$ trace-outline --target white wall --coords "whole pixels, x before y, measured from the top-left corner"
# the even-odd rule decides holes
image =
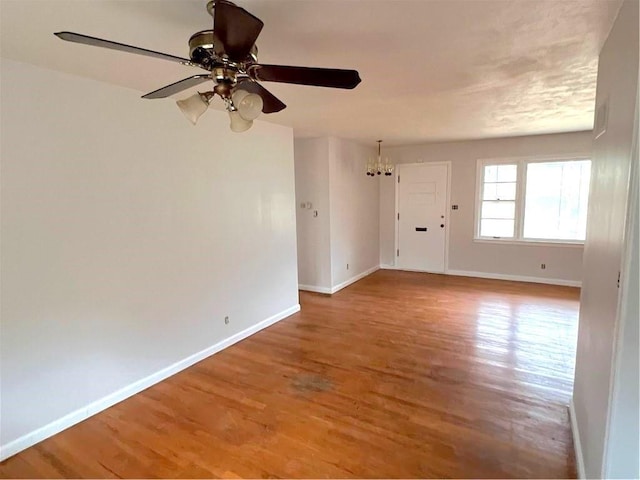
[[[373,179],[365,175],[367,160],[375,155],[375,148],[334,137],[295,139],[295,163],[297,219],[298,261],[300,288],[325,293],[333,293],[355,279],[379,267],[379,194],[378,179]],[[313,204],[311,209],[301,206],[308,203]]]
[[[623,5],[600,55],[596,104],[596,112],[608,101],[608,125],[605,133],[594,141],[594,148],[588,224],[584,253],[584,269],[574,387],[573,406],[577,429],[575,443],[581,446],[584,474],[589,478],[604,476],[603,461],[609,404],[619,290],[617,284],[625,241],[624,235],[629,186],[629,174],[632,151],[635,106],[638,80],[638,1],[626,0]]]
[[[477,159],[484,158],[517,157],[541,155],[591,154],[591,132],[576,133],[428,144],[387,148],[386,153],[394,163],[411,163],[452,161],[451,205],[459,205],[459,210],[450,210],[448,270],[474,272],[577,282],[581,281],[582,263],[582,247],[510,245],[474,242],[474,217]],[[384,265],[395,265],[395,182],[380,181],[380,263]],[[546,270],[539,269],[542,263],[546,264]]]
[[[619,305],[620,313],[616,343],[613,376],[611,402],[604,470],[604,477],[609,478],[640,478],[640,377],[639,360],[640,312],[638,295],[640,291],[640,267],[639,256],[640,246],[638,196],[638,187],[640,183],[638,160],[638,146],[636,142],[633,154],[632,164],[633,186],[630,192],[629,211],[627,216],[626,251],[622,269],[621,301]],[[636,126],[638,125],[638,104],[636,104]],[[638,131],[636,127],[635,134],[637,139]]]
[[[229,132],[226,114],[211,110],[193,128],[170,100],[141,101],[138,92],[2,59],[1,122],[2,167],[1,189],[2,294],[1,317],[1,407],[0,440],[5,455],[31,432],[189,356],[273,316],[293,311],[298,305],[297,286],[292,129],[257,121],[252,130],[240,135]]]
[[[379,195],[378,178],[372,178],[366,175],[366,166],[368,159],[377,155],[375,148],[333,137],[329,138],[330,203],[331,269],[332,289],[336,288],[356,277],[379,267]]]
[[[298,258],[298,280],[300,285],[310,287],[316,287],[320,289],[330,290],[331,286],[330,222],[329,185],[329,138],[298,139],[294,140],[295,178]],[[302,203],[311,204],[311,208],[301,207]]]

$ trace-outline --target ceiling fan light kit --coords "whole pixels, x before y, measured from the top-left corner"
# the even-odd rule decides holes
[[[253,121],[245,119],[241,115],[238,111],[229,111],[230,123],[230,130],[236,133],[241,133],[250,129],[253,125]]]
[[[261,113],[263,106],[262,98],[256,94],[250,93],[244,90],[235,90],[232,95],[232,102],[241,116],[246,120],[251,121],[256,119]]]
[[[199,93],[199,92],[185,99],[176,101],[176,104],[188,120],[195,125],[202,114],[204,114],[208,108],[213,96],[212,92]]]
[[[227,0],[210,0],[206,9],[213,18],[213,29],[196,32],[189,40],[189,59],[72,32],[58,32],[54,34],[62,40],[157,58],[205,70],[210,73],[194,75],[146,94],[141,98],[150,99],[165,98],[209,81],[214,82],[211,90],[193,95],[176,103],[187,119],[195,125],[216,95],[222,98],[229,113],[231,131],[238,132],[247,131],[260,113],[271,114],[283,110],[287,106],[257,82],[263,81],[346,89],[354,89],[361,80],[356,70],[258,64],[258,49],[255,43],[264,25],[262,21],[244,9]]]

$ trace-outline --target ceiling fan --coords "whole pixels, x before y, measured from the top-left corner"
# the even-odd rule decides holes
[[[176,103],[185,115],[194,125],[216,95],[220,96],[224,101],[231,120],[231,129],[236,132],[247,131],[261,112],[267,114],[279,112],[287,106],[261,85],[259,81],[276,82],[347,89],[354,89],[361,81],[357,71],[351,70],[262,64],[258,63],[258,50],[255,43],[264,25],[262,21],[244,9],[227,0],[209,0],[207,10],[213,18],[213,29],[196,32],[189,40],[189,59],[72,32],[56,32],[56,36],[66,41],[106,48],[162,59],[206,70],[210,73],[194,75],[146,94],[141,98],[150,99],[165,98],[208,81],[213,81],[212,91],[200,92]]]

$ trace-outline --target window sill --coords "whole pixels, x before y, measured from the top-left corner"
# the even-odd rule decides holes
[[[474,238],[474,243],[483,243],[501,245],[515,245],[526,246],[549,247],[559,247],[582,248],[584,247],[584,242],[556,241],[545,241],[525,240],[503,239]]]

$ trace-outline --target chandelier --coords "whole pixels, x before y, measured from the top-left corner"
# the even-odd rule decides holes
[[[390,176],[393,174],[394,166],[389,163],[389,157],[384,158],[384,164],[381,157],[381,146],[382,140],[378,140],[378,153],[377,160],[370,158],[367,164],[366,175],[372,177],[383,174],[386,176]]]

